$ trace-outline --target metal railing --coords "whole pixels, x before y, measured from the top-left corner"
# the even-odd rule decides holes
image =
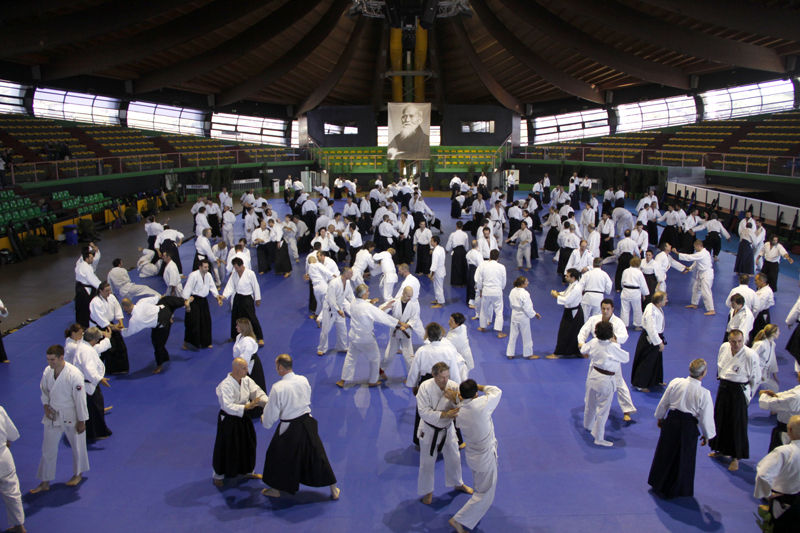
[[[497,149],[492,157],[492,167],[495,169],[499,168],[507,158],[511,157],[514,148],[513,143],[513,135],[509,135],[502,145]]]
[[[150,170],[167,170],[177,168],[191,168],[205,166],[222,166],[234,164],[292,161],[304,159],[305,155],[304,150],[299,148],[242,148],[214,151],[178,152],[115,156],[96,158],[76,159],[15,164],[6,173],[11,176],[12,184],[79,177],[93,176]]]
[[[697,166],[726,171],[764,174],[794,177],[796,173],[800,176],[800,157],[709,152],[675,151],[655,149],[632,149],[577,146],[522,146],[512,157],[535,160],[614,163],[623,163],[662,166]]]

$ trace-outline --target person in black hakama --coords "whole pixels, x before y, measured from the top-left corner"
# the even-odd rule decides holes
[[[463,243],[453,244],[452,248],[450,276],[450,284],[454,287],[463,287],[467,285],[468,265],[466,257],[467,253],[466,246],[469,241],[468,237],[463,232],[463,225],[460,220],[457,224],[457,230],[462,232],[457,234],[463,236]],[[448,246],[452,243],[448,240]]]
[[[243,359],[247,365],[247,376],[253,380],[264,391],[266,387],[264,371],[258,352],[259,347],[251,324],[249,320],[245,318],[241,318],[236,321],[236,330],[238,334],[235,340],[233,348],[233,355],[234,359],[239,358]],[[263,412],[263,407],[256,407],[248,412],[246,416],[253,419],[260,419]]]
[[[252,326],[259,345],[264,345],[262,328],[256,314],[256,307],[260,306],[261,298],[261,291],[254,272],[246,267],[241,258],[237,257],[232,260],[233,270],[223,293],[224,299],[234,297],[231,316],[231,341],[237,337],[236,322],[238,318],[247,318]]]
[[[221,229],[220,217],[217,213],[219,208],[215,205],[211,199],[207,199],[207,213],[211,210],[213,205],[215,207],[214,212],[207,214],[207,218],[211,231],[211,238],[222,238]]]
[[[293,269],[292,263],[289,253],[289,246],[282,237],[282,232],[279,232],[279,236],[275,237],[279,240],[273,240],[269,243],[270,249],[270,254],[274,263],[274,268],[276,275],[281,275],[285,277],[289,277]],[[275,224],[271,223],[271,227]]]
[[[559,250],[558,241],[559,228],[558,219],[558,214],[554,207],[551,207],[546,221],[545,227],[549,227],[542,249],[551,252],[555,252]]]
[[[87,406],[89,418],[86,422],[86,440],[102,440],[111,436],[112,432],[105,423],[105,414],[106,410],[101,386],[110,386],[103,373],[99,375],[92,371],[95,375],[93,379],[86,375],[85,383],[91,384],[94,379],[101,378],[94,386],[93,394],[88,393],[88,386],[86,387],[87,395]],[[96,327],[92,327],[83,332],[83,340],[91,346],[91,350],[97,352],[96,346],[110,336],[110,332],[105,332]],[[73,359],[72,363],[76,365],[80,370],[85,372],[84,365]],[[69,336],[80,344],[80,339],[73,334]],[[69,329],[64,334],[71,333],[74,327]],[[91,364],[89,359],[82,362]]]
[[[431,232],[426,228],[426,224],[423,220],[415,232],[414,239],[416,251],[416,261],[415,274],[429,275],[432,262],[432,257],[430,244],[431,236]]]
[[[192,303],[185,316],[185,330],[183,346],[184,350],[188,349],[188,343],[199,349],[212,347],[212,324],[208,301],[209,292],[215,297],[219,306],[222,306],[222,298],[217,291],[213,276],[210,272],[210,262],[206,259],[202,259],[197,270],[191,273],[186,282],[183,292],[186,297],[192,297]]]
[[[94,262],[94,252],[85,250],[82,254],[82,259],[77,265],[75,269],[76,280],[75,313],[75,322],[79,324],[85,328],[89,328],[90,316],[90,305],[91,301],[97,294],[100,281],[95,274],[91,264]]]
[[[655,293],[658,285],[658,280],[653,266],[651,265],[648,269],[644,263],[651,264],[654,260],[653,252],[650,250],[645,251],[645,259],[642,265],[644,268],[641,269],[643,273],[649,292],[649,293],[642,301],[642,310],[644,310],[648,304],[652,302],[652,297]]]
[[[102,318],[99,316],[92,316],[90,320],[92,324],[97,326],[102,331],[108,333],[109,343],[105,350],[100,353],[100,359],[104,363],[106,372],[113,375],[126,374],[129,372],[129,363],[127,347],[121,333],[123,327],[122,317],[106,316]],[[107,301],[113,297],[110,285],[104,282],[99,285],[98,297]],[[97,307],[96,312],[102,315],[101,307]],[[115,317],[118,321],[114,323]]]
[[[7,357],[6,351],[4,347],[2,331],[0,329],[0,363],[8,363],[9,361]],[[8,317],[8,310],[4,306],[2,301],[0,299],[0,317]]]
[[[800,483],[797,473],[800,462],[798,455],[798,447],[800,447],[800,416],[794,415],[787,422],[787,433],[792,442],[774,449],[758,463],[756,471],[754,497],[759,498],[767,504],[759,506],[758,513],[760,529],[774,533],[796,533],[800,522]]]
[[[192,298],[186,299],[174,296],[152,297],[140,299],[135,305],[127,298],[122,300],[121,305],[122,309],[131,315],[128,327],[122,331],[122,337],[128,337],[146,328],[151,328],[151,342],[153,346],[157,367],[151,372],[155,374],[162,372],[162,365],[170,359],[166,346],[171,329],[173,312],[183,306],[189,312]]]
[[[697,440],[701,436],[701,446],[705,446],[709,438],[713,438],[716,434],[713,416],[713,405],[710,392],[701,385],[701,381],[707,374],[707,363],[702,359],[696,359],[689,365],[690,377],[672,379],[659,403],[655,413],[661,431],[649,474],[648,481],[654,494],[667,499],[693,496],[696,460]]]
[[[451,218],[457,219],[461,217],[462,211],[462,205],[456,198],[451,199]]]
[[[642,392],[650,392],[650,388],[659,385],[663,385],[663,350],[667,343],[664,337],[665,322],[663,307],[668,303],[667,294],[661,291],[653,292],[651,303],[646,307],[642,316],[642,323],[643,329],[638,340],[633,360],[631,378],[631,384]]]
[[[755,222],[748,222],[740,232],[740,241],[737,252],[734,268],[734,272],[738,274],[746,274],[753,275],[755,266],[753,247],[753,240],[755,237]]]
[[[554,290],[551,291],[551,296],[557,299],[558,304],[565,307],[558,330],[557,343],[554,352],[545,358],[549,359],[557,359],[563,356],[574,356],[580,353],[578,338],[580,331],[584,324],[584,317],[581,305],[582,291],[579,282],[582,273],[573,268],[566,271],[565,278],[569,285],[566,290],[560,293]]]
[[[263,274],[272,270],[272,260],[270,252],[269,241],[270,231],[267,227],[266,220],[262,220],[259,227],[252,232],[252,242],[256,247],[256,251],[258,267],[258,273]]]
[[[287,354],[281,354],[276,360],[276,369],[281,379],[272,386],[262,420],[262,424],[267,430],[279,422],[266,454],[263,476],[263,482],[270,487],[261,492],[267,497],[280,497],[280,490],[294,495],[299,489],[300,484],[313,487],[330,486],[332,500],[340,497],[340,490],[336,485],[337,481],[329,462],[323,445],[318,433],[316,420],[310,416],[311,389],[307,379],[294,373],[292,367],[292,358]]]
[[[255,473],[257,444],[256,432],[249,414],[267,403],[267,397],[262,388],[247,375],[248,364],[243,358],[235,358],[232,364],[232,370],[218,386],[216,392],[220,406],[220,411],[217,417],[217,429],[212,463],[214,472],[213,479],[214,485],[219,487],[223,486],[225,478],[232,478],[242,475],[252,479],[261,479],[263,475]]]

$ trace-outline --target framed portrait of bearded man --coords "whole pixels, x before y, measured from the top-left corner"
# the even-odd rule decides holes
[[[387,155],[388,159],[417,160],[430,160],[430,125],[431,103],[388,103],[388,144]]]

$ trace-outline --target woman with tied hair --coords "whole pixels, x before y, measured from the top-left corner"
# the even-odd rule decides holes
[[[755,398],[758,388],[763,388],[777,392],[779,391],[779,381],[777,377],[778,368],[776,356],[776,341],[780,335],[780,331],[778,326],[774,324],[769,324],[762,329],[756,336],[752,348],[757,354],[759,358],[759,364],[761,368],[761,380],[752,392],[752,396]]]
[[[513,359],[515,354],[517,339],[521,335],[523,347],[523,356],[528,359],[537,359],[540,357],[533,354],[533,343],[531,333],[530,324],[531,318],[541,319],[541,315],[534,310],[529,292],[526,290],[529,283],[528,278],[521,276],[514,281],[513,288],[509,296],[509,300],[512,311],[510,323],[510,334],[506,354],[509,359]]]
[[[257,353],[259,347],[250,321],[246,318],[241,318],[236,320],[236,329],[238,333],[233,348],[233,359],[240,358],[244,360],[248,363],[248,375],[262,390],[266,390],[265,383],[265,378],[262,364]],[[260,418],[263,412],[263,407],[257,407],[247,411],[247,415],[252,418]]]

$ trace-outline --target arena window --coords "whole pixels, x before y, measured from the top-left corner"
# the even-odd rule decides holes
[[[23,99],[26,91],[29,87],[5,81],[0,81],[0,114],[22,114],[26,116],[27,112],[24,106]]]
[[[119,115],[120,100],[111,98],[81,93],[76,93],[50,89],[36,89],[33,103],[34,115],[38,117],[96,124],[120,124]]]
[[[211,137],[214,138],[245,142],[283,146],[287,146],[286,132],[287,122],[282,120],[218,113],[214,113],[211,122]],[[297,135],[296,124],[292,125],[293,142],[297,142]]]
[[[747,85],[733,88],[710,91],[701,94],[704,105],[704,120],[723,120],[754,115],[772,113],[793,108],[794,100],[794,88],[791,80],[778,80],[757,84]]]
[[[535,129],[534,144],[557,142],[609,134],[608,115],[606,110],[597,109],[559,115],[535,118]]]
[[[145,102],[136,101],[129,104],[127,118],[128,127],[163,132],[197,136],[204,136],[203,122],[205,114],[201,111],[192,109],[175,107]]]
[[[619,119],[617,132],[629,132],[694,123],[697,119],[697,112],[694,98],[690,96],[680,96],[671,98],[621,105],[616,108]]]

